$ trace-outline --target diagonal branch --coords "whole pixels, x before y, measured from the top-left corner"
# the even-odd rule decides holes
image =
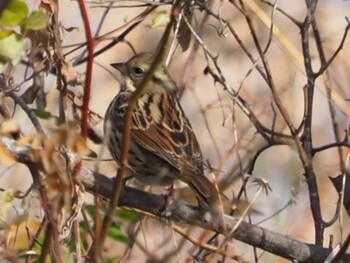
[[[299,262],[324,262],[333,249],[327,248],[302,242],[258,226],[241,221],[241,218],[226,215],[225,218],[227,231],[235,230],[232,237],[243,242],[287,259]],[[169,220],[176,223],[184,223],[189,225],[196,226],[209,230],[216,231],[217,227],[214,219],[203,220],[203,212],[196,207],[185,204],[183,201],[177,201],[167,208],[167,201],[164,197],[130,187],[126,186],[120,197],[118,205],[135,209],[138,209],[140,213],[150,213],[160,218]],[[113,190],[113,180],[99,173],[95,173],[89,169],[82,167],[79,180],[86,190],[94,195],[98,195],[107,200],[111,197]],[[5,146],[7,150],[17,158],[18,162],[28,165],[33,164],[30,158],[31,147],[27,146],[18,146],[15,140],[0,135],[0,143]],[[342,254],[343,262],[350,262],[350,254]],[[100,187],[96,190],[96,180]]]

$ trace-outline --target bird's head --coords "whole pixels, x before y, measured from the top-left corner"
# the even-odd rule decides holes
[[[110,65],[118,70],[122,75],[123,80],[122,91],[134,92],[140,84],[143,79],[146,75],[154,61],[155,57],[153,53],[139,53],[126,62],[118,63],[114,63]],[[163,89],[166,91],[171,91],[176,89],[176,85],[171,78],[163,63],[157,66],[151,78],[148,82],[145,88],[145,91],[157,89]]]

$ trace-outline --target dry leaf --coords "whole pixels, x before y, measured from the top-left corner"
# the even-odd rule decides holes
[[[57,5],[56,1],[48,0],[41,0],[40,7],[41,8],[42,8],[48,12],[50,13],[54,13],[57,12]]]
[[[7,246],[16,251],[20,250],[24,250],[28,249],[29,243],[29,237],[34,236],[39,227],[41,222],[36,218],[32,217],[21,216],[21,220],[17,220],[20,222],[18,224],[14,224],[8,229],[7,236]]]
[[[0,162],[1,164],[10,165],[14,164],[16,161],[15,155],[14,157],[7,148],[6,146],[1,143],[0,144]]]
[[[80,110],[81,110],[83,103],[82,96],[79,96],[72,91],[73,90],[68,90],[67,92],[67,96],[72,102],[74,106]],[[103,119],[104,118],[100,115],[90,110],[88,114],[89,120],[89,124],[92,128],[93,127],[100,123]]]

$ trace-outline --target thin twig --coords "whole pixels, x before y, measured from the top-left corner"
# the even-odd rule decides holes
[[[31,121],[33,125],[37,131],[38,132],[44,135],[45,135],[44,129],[42,127],[35,114],[33,110],[28,107],[24,100],[16,95],[13,91],[9,91],[8,93],[7,91],[7,95],[13,99],[23,110],[27,115]]]
[[[170,21],[167,26],[165,30],[160,44],[160,48],[149,70],[144,78],[130,99],[127,111],[125,116],[124,123],[123,137],[121,151],[121,164],[119,170],[118,168],[117,177],[115,181],[113,193],[111,197],[106,215],[104,219],[100,238],[98,243],[95,244],[95,248],[96,252],[93,252],[98,255],[101,253],[108,231],[110,225],[112,221],[112,217],[116,208],[121,194],[123,190],[124,182],[124,176],[126,172],[127,168],[128,160],[128,156],[130,137],[130,130],[132,118],[132,112],[138,98],[138,97],[146,85],[153,75],[156,69],[163,60],[167,47],[167,43],[170,37],[172,30],[173,26],[176,22],[176,17],[179,11],[178,10],[180,1],[177,1],[172,8],[170,15]]]

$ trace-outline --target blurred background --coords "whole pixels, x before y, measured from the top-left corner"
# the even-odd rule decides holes
[[[217,170],[216,176],[225,195],[231,199],[238,195],[252,159],[268,143],[259,134],[251,121],[238,106],[235,98],[208,74],[203,74],[208,62],[201,46],[192,49],[196,40],[192,37],[189,49],[183,53],[180,46],[173,49],[169,67],[170,74],[182,90],[181,103],[195,131],[203,152],[204,160]],[[212,55],[217,57],[217,62],[230,89],[236,92],[243,98],[262,124],[278,132],[290,134],[286,124],[273,101],[271,90],[229,30],[228,24],[235,30],[244,46],[254,59],[258,59],[258,53],[245,18],[235,5],[236,1],[207,1],[207,5],[214,15],[206,16],[206,12],[197,8],[193,10],[192,26]],[[246,186],[246,197],[244,203],[252,201],[251,223],[307,243],[313,243],[315,235],[309,200],[309,194],[302,166],[295,145],[271,146],[259,155],[250,176],[266,180],[271,188],[266,195],[251,179]],[[263,48],[269,43],[266,57],[277,92],[295,127],[301,124],[305,106],[303,89],[307,81],[303,59],[300,30],[289,18],[269,5],[259,1],[248,0],[243,2],[252,21],[260,44]],[[120,74],[111,68],[110,63],[128,60],[133,54],[132,46],[136,52],[156,52],[165,25],[155,26],[155,21],[162,13],[169,14],[170,6],[164,5],[155,10],[127,35],[124,42],[120,42],[94,59],[92,90],[90,110],[103,117],[110,102],[119,90]],[[137,241],[125,262],[152,262],[151,255],[161,261],[165,255],[176,248],[182,237],[171,230],[169,226],[155,219],[144,217],[141,232],[135,236]],[[92,32],[96,32],[108,5],[114,6],[108,12],[101,26],[100,36],[117,29],[96,44],[95,51],[108,44],[111,38],[119,35],[127,28],[123,26],[143,11],[145,7],[133,7],[140,2],[128,1],[86,1]],[[327,60],[331,57],[339,46],[347,25],[346,16],[350,15],[350,1],[334,1],[320,0],[316,12],[317,25]],[[347,38],[343,47],[328,69],[329,80],[332,91],[338,129],[343,139],[349,126],[349,96],[350,42]],[[337,148],[330,148],[315,154],[313,162],[318,184],[323,218],[327,221],[334,216],[338,195],[328,178],[341,174]],[[325,77],[321,76],[317,79],[314,97],[312,134],[313,146],[318,147],[333,143],[335,139],[325,86]],[[63,52],[71,51],[73,45],[85,43],[85,35],[77,1],[59,1],[59,19],[62,25]],[[17,164],[11,166],[1,165],[0,187],[4,189],[12,188],[24,193],[32,183],[26,167]],[[304,1],[291,1],[281,0],[275,2],[276,6],[299,22],[304,20],[307,9]],[[326,229],[324,246],[328,247],[332,235],[334,246],[342,240],[341,232],[349,233],[349,217],[345,212],[341,220]],[[49,74],[45,78],[45,90],[47,94],[47,111],[58,115],[56,77]],[[230,253],[250,262],[254,261],[253,248],[238,241],[233,240],[228,243]],[[14,117],[19,123],[22,132],[26,134],[36,133],[29,120],[20,108],[16,107]],[[187,241],[170,262],[189,262],[189,254],[194,245]],[[310,33],[310,48],[313,69],[316,73],[321,64],[312,33]],[[107,243],[107,252],[120,258],[127,246],[117,242]],[[115,176],[117,165],[111,161],[104,161],[100,164],[101,172],[111,177]],[[258,250],[259,262],[289,262],[278,257]],[[22,82],[26,66],[21,64],[15,67],[14,79],[18,83]],[[66,61],[73,61],[82,54],[84,47],[66,57]],[[25,201],[18,200],[18,211],[23,211],[32,198]],[[41,1],[26,1],[31,9],[37,9]],[[73,68],[78,73],[84,74],[86,65],[82,64]],[[99,154],[100,147],[89,140],[89,147]],[[24,92],[31,84],[24,81],[18,94]],[[71,87],[78,95],[83,93],[82,86]],[[97,130],[103,130],[103,121],[93,127]],[[105,149],[101,158],[108,159],[110,154]],[[165,189],[153,187],[152,191],[163,193]],[[94,161],[85,161],[84,165],[94,167]],[[30,205],[39,211],[39,204],[34,201]],[[198,229],[193,232],[193,236],[201,236]],[[343,154],[345,160],[348,152],[345,148]],[[213,176],[207,169],[208,177]],[[269,33],[273,23],[273,33]],[[88,195],[88,203],[93,201]],[[214,69],[213,62],[208,63]]]

